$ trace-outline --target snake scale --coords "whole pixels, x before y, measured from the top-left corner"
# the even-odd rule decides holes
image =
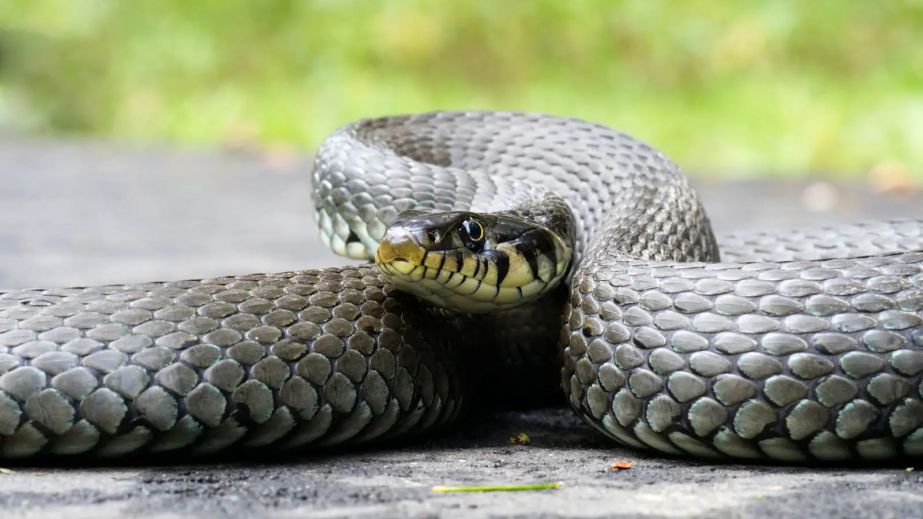
[[[574,259],[565,284],[526,306],[470,315],[427,304],[395,288],[374,264],[184,281],[60,289],[11,290],[0,293],[0,456],[5,458],[122,457],[176,452],[206,454],[235,448],[293,449],[405,437],[449,424],[479,399],[502,400],[539,391],[542,384],[560,385],[574,411],[591,426],[624,445],[676,455],[762,459],[791,462],[883,459],[923,455],[923,220],[904,220],[809,230],[714,237],[698,198],[674,163],[644,143],[599,125],[568,118],[500,112],[444,112],[358,121],[334,133],[319,150],[312,176],[314,201],[323,240],[338,253],[369,260],[399,214],[468,211],[475,215],[506,212],[570,235]],[[511,280],[514,266],[491,270],[485,261],[486,276]],[[533,274],[548,271],[525,251]],[[482,236],[468,221],[466,237]],[[506,298],[498,288],[487,298]]]

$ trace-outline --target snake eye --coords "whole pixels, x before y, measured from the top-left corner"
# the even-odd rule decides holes
[[[460,225],[459,233],[465,246],[471,250],[476,251],[483,247],[483,243],[485,239],[485,232],[483,226],[475,220],[471,219],[468,219],[463,221]]]

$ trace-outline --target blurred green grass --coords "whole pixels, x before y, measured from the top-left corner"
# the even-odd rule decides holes
[[[241,144],[313,148],[336,126],[364,116],[439,109],[510,109],[571,115],[606,123],[653,143],[689,170],[727,175],[796,174],[862,175],[875,170],[923,181],[923,1],[844,2],[840,0],[751,2],[709,0],[612,2],[607,0],[412,1],[333,0],[199,1],[34,0],[0,4],[0,127],[13,131],[87,134],[194,144]]]

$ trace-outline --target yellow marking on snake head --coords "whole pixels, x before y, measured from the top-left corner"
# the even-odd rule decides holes
[[[560,282],[569,267],[572,255],[570,245],[558,234],[545,227],[510,216],[496,215],[476,215],[472,213],[427,213],[412,211],[400,215],[386,232],[375,256],[383,276],[397,287],[439,306],[462,312],[486,312],[523,305],[540,297]]]

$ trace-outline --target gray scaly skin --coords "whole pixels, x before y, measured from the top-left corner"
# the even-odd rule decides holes
[[[319,156],[317,204],[332,245],[359,250],[367,240],[364,229],[381,229],[394,215],[376,213],[374,208],[493,211],[532,205],[551,195],[563,198],[575,213],[578,256],[561,341],[564,352],[562,385],[572,406],[583,419],[607,435],[629,446],[706,457],[732,457],[786,461],[876,459],[923,454],[923,406],[921,402],[923,273],[923,221],[894,222],[785,233],[732,236],[725,240],[723,258],[738,263],[719,263],[718,247],[698,198],[673,163],[643,143],[603,127],[578,121],[520,114],[444,113],[362,122],[334,136]],[[384,174],[406,171],[396,190],[382,189]],[[345,186],[363,182],[357,171],[369,175],[368,184],[347,197]]]
[[[562,386],[576,412],[597,429],[624,444],[676,454],[773,459],[787,461],[889,458],[923,453],[923,406],[921,402],[923,273],[923,241],[923,221],[821,230],[815,233],[729,237],[723,257],[744,263],[718,264],[718,248],[698,199],[674,164],[650,147],[604,127],[570,119],[507,113],[439,113],[359,122],[335,133],[319,151],[313,176],[315,204],[323,238],[338,252],[368,259],[394,216],[405,209],[496,211],[533,202],[550,193],[562,197],[575,213],[578,257],[567,297],[549,297],[532,306],[484,316],[459,316],[425,305],[386,286],[372,266],[138,285],[4,292],[0,301],[0,456],[127,456],[171,452],[212,453],[234,446],[294,448],[406,436],[450,423],[462,410],[479,375],[492,363],[511,387],[561,362],[555,345],[563,345]],[[515,357],[506,363],[503,351],[529,359],[525,372]]]
[[[447,326],[433,327],[432,311],[406,298],[392,298],[372,267],[347,267],[310,271],[237,276],[203,280],[67,289],[10,291],[0,295],[0,345],[0,456],[11,458],[46,455],[126,456],[130,454],[184,452],[206,455],[233,446],[286,448],[365,441],[429,429],[453,419],[461,409],[458,368],[444,336]]]

